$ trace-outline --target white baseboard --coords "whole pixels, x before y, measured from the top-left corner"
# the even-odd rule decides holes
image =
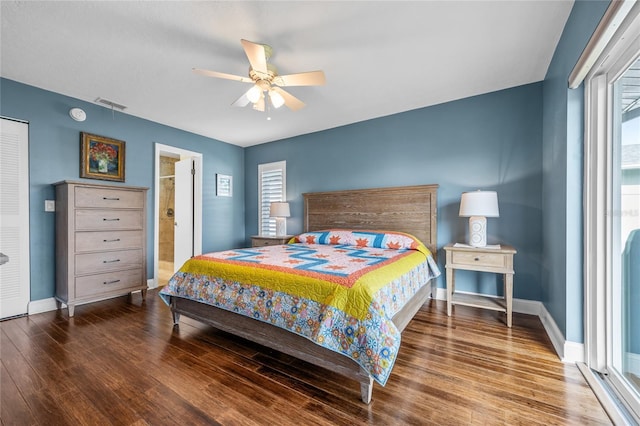
[[[53,298],[42,299],[29,302],[28,307],[28,315],[31,315],[57,310],[57,303],[56,299],[52,297]],[[153,289],[157,287],[155,279],[148,279],[147,281],[148,289]],[[61,303],[62,308],[66,308],[66,304]]]
[[[57,302],[55,298],[51,297],[51,298],[37,300],[29,302],[28,307],[28,315],[32,315],[56,310],[57,308]]]
[[[157,280],[154,278],[152,278],[147,280],[147,285],[148,289],[154,289],[158,287]]]
[[[627,352],[625,355],[627,364],[627,368],[629,372],[639,377],[640,377],[640,354],[633,353]]]
[[[549,337],[556,352],[561,361],[569,363],[584,362],[584,344],[575,342],[566,341],[562,333],[542,302],[522,299],[513,299],[513,312],[531,315],[537,315],[540,319],[546,332]],[[446,288],[437,288],[435,298],[439,300],[446,300]],[[638,366],[640,369],[640,354],[638,357]]]
[[[585,363],[585,348],[583,343],[573,342],[569,341],[565,341],[564,346],[564,356],[560,358],[563,362],[570,363]]]

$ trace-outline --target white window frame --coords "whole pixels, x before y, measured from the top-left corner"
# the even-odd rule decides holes
[[[585,362],[590,369],[600,372],[606,383],[614,389],[635,421],[640,421],[640,412],[634,407],[635,393],[615,369],[608,367],[616,364],[614,348],[620,345],[620,336],[616,334],[614,316],[616,312],[613,288],[615,279],[612,275],[620,258],[610,255],[620,249],[612,246],[614,225],[617,219],[613,213],[615,190],[611,185],[613,173],[612,164],[613,137],[614,97],[614,84],[632,63],[636,60],[640,43],[640,2],[630,6],[619,21],[607,24],[617,30],[611,39],[606,41],[602,50],[585,79],[585,142],[584,183],[584,248],[585,310]],[[602,401],[606,408],[609,403]]]
[[[263,205],[263,174],[275,171],[280,171],[282,175],[282,180],[281,197],[277,197],[278,199],[271,197],[270,202],[279,201],[286,201],[286,160],[274,162],[261,164],[258,165],[258,234],[265,236],[275,236],[275,219],[273,218],[266,219],[269,223],[269,225],[265,227],[263,223],[263,208],[269,208]],[[286,221],[285,223],[285,235],[286,233]],[[265,231],[265,228],[269,228],[270,229]],[[273,228],[273,232],[269,231]]]

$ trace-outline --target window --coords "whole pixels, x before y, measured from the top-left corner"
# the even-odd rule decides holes
[[[258,165],[258,216],[258,229],[260,235],[269,236],[276,236],[276,223],[275,218],[270,218],[270,203],[280,201],[286,201],[286,160],[277,162],[262,164]]]
[[[598,373],[606,389],[611,392],[627,411],[627,415],[636,422],[640,420],[640,317],[637,303],[640,293],[640,163],[638,156],[640,145],[640,96],[636,88],[640,80],[640,5],[630,12],[620,34],[616,34],[594,65],[585,82],[586,129],[585,141],[585,355],[587,366]]]

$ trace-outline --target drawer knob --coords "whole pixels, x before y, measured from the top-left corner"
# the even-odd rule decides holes
[[[481,260],[477,257],[473,259],[476,261],[478,261]]]
[[[118,280],[106,281],[103,282],[104,285],[112,284],[120,282],[119,278]]]
[[[107,240],[109,239],[104,239],[103,242],[118,242],[120,241],[119,237],[118,239],[113,239]]]
[[[114,260],[107,260],[109,261],[105,260],[103,262],[104,264],[109,263],[113,263],[121,261],[119,260],[121,259],[116,259]]]
[[[103,221],[119,221],[119,218],[103,218]]]
[[[115,197],[103,197],[103,201],[104,200],[119,201],[120,199],[121,198]]]

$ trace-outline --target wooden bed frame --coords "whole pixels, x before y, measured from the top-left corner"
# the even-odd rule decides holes
[[[435,257],[436,253],[436,240],[437,184],[414,186],[311,193],[304,193],[304,232],[333,228],[398,231],[412,234],[425,243]],[[181,298],[171,297],[171,307],[174,324],[178,325],[181,314],[243,338],[287,354],[353,379],[360,383],[362,401],[370,404],[373,386],[373,378],[354,361],[343,355],[320,346],[303,337],[266,323],[202,303]],[[393,318],[393,322],[401,333],[431,294],[431,282],[419,290]]]

